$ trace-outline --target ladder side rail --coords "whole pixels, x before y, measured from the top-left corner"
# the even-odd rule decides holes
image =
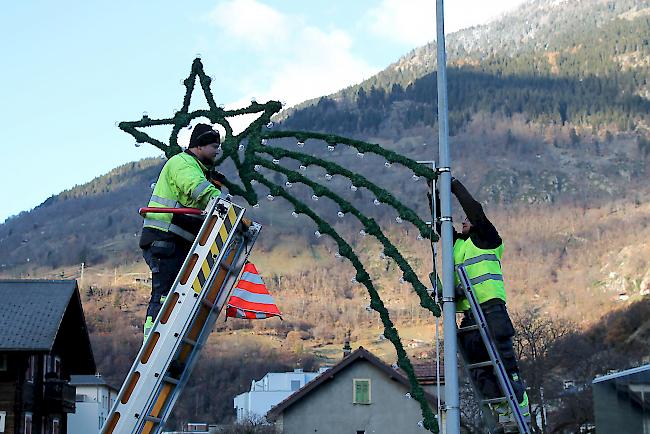
[[[189,312],[179,312],[176,318],[170,318],[167,324],[173,327],[166,331],[170,346],[156,346],[157,351],[151,355],[151,359],[158,358],[165,362],[156,366],[157,370],[154,372],[155,384],[148,394],[146,402],[137,408],[139,414],[136,429],[132,432],[136,434],[142,432],[151,432],[151,425],[161,427],[165,420],[153,422],[151,413],[159,413],[153,417],[160,420],[160,415],[167,403],[170,395],[174,394],[176,387],[165,380],[171,364],[176,357],[185,337],[191,329],[195,318],[219,270],[219,266],[237,235],[244,212],[243,208],[236,207],[240,211],[235,213],[235,217],[230,223],[232,227],[225,238],[221,237],[223,244],[198,293],[195,288],[199,271],[206,262],[217,237],[224,227],[226,215],[218,219],[202,248],[207,250],[207,255],[200,255],[190,276],[187,280],[185,286],[194,301]],[[235,207],[226,201],[229,206],[226,214],[232,212]],[[157,321],[151,331],[151,335],[156,333]],[[166,397],[160,401],[163,391]],[[196,238],[198,242],[201,235]]]
[[[162,368],[168,365],[173,352],[169,356],[167,361],[161,355],[161,350],[167,350],[179,340],[174,331],[177,323],[181,317],[190,317],[191,313],[200,302],[198,297],[191,295],[196,293],[191,286],[196,278],[214,240],[215,233],[201,246],[198,241],[210,230],[207,226],[212,217],[217,219],[212,229],[220,229],[223,224],[223,220],[219,214],[217,206],[223,202],[232,206],[229,202],[221,200],[214,200],[206,207],[208,216],[205,220],[187,256],[164,304],[157,317],[149,337],[140,350],[121,388],[114,405],[102,429],[102,433],[134,433],[136,421],[132,416],[137,413],[141,417],[142,399],[149,397],[153,392],[149,393],[142,397],[143,390],[154,390],[154,384],[161,382],[160,373],[166,371]],[[145,352],[151,350],[147,347],[156,332],[158,336],[158,340],[148,357],[146,363],[142,363]],[[169,317],[163,325],[160,320],[163,313],[168,308],[172,309]],[[189,266],[193,266],[185,283],[181,283],[181,275],[187,272]],[[189,260],[198,252],[198,260],[192,265]],[[122,402],[122,398],[127,398],[126,403]],[[172,308],[171,303],[179,304]],[[140,405],[135,405],[138,400]],[[133,383],[135,378],[135,387]]]
[[[167,420],[176,402],[187,383],[194,367],[198,360],[198,357],[213,329],[214,325],[223,312],[223,308],[227,302],[249,256],[250,252],[246,243],[241,243],[238,247],[238,251],[233,260],[232,269],[228,271],[225,279],[218,292],[218,295],[197,341],[197,344],[188,358],[187,366],[184,371],[173,395],[168,405],[164,411],[161,417],[163,421]],[[232,271],[237,269],[237,274]],[[160,423],[161,428],[164,423]]]
[[[515,393],[497,349],[495,347],[489,332],[486,319],[474,292],[471,282],[463,265],[458,265],[457,270],[472,312],[476,321],[479,326],[479,331],[494,367],[496,375],[513,413],[520,433],[527,434],[531,434],[528,426],[519,408]]]

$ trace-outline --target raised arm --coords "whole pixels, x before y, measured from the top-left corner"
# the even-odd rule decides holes
[[[477,246],[484,248],[496,248],[502,241],[496,229],[485,214],[481,204],[475,200],[462,183],[453,177],[451,184],[451,192],[455,195],[473,228],[473,230],[478,236],[483,246]]]

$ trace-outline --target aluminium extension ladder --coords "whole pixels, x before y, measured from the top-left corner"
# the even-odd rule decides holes
[[[467,373],[475,395],[478,400],[483,419],[487,423],[487,427],[491,433],[499,433],[503,427],[499,427],[496,421],[490,405],[502,403],[507,403],[515,420],[516,428],[520,434],[531,434],[529,426],[519,407],[515,393],[500,356],[492,339],[489,331],[485,316],[476,297],[472,284],[463,265],[458,265],[456,269],[463,289],[476,323],[470,326],[458,328],[457,334],[478,330],[489,355],[489,360],[471,364],[467,362],[467,358],[462,349],[462,345],[459,345],[459,351],[462,355],[465,369]],[[481,394],[470,373],[474,369],[481,369],[491,366],[498,381],[503,397],[487,399]]]
[[[159,434],[175,403],[188,380],[193,367],[206,340],[229,297],[261,228],[259,224],[243,219],[245,209],[219,197],[211,201],[206,208],[205,220],[147,338],[137,356],[102,429],[101,434]]]

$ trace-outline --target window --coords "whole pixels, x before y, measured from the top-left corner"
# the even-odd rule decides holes
[[[300,380],[291,380],[291,391],[297,391],[299,388],[300,390]]]
[[[28,357],[27,362],[27,367],[26,371],[25,376],[26,381],[33,382],[34,382],[36,373],[37,356],[33,355],[32,355]],[[30,421],[31,419],[31,414],[30,416]]]
[[[32,434],[32,413],[25,412],[24,425],[24,429],[23,433],[26,434]]]
[[[8,369],[8,358],[6,354],[2,354],[1,356],[0,354],[0,371],[7,371]]]
[[[56,418],[52,420],[52,434],[60,434],[60,424],[59,419],[56,419]]]
[[[353,379],[353,403],[358,404],[371,404],[371,384],[370,379]]]
[[[61,361],[60,357],[56,356],[54,358],[54,362],[53,371],[57,374],[57,378],[60,378],[61,374]]]

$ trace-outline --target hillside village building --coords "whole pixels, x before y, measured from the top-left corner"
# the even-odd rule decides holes
[[[270,409],[298,390],[326,370],[323,368],[317,372],[305,372],[301,369],[296,369],[292,372],[276,373],[268,373],[258,381],[252,380],[250,391],[237,395],[234,399],[234,405],[236,412],[237,422],[243,422],[249,420],[256,421],[262,419]]]
[[[596,433],[639,434],[650,434],[650,364],[639,367],[599,377],[593,380],[593,393]]]
[[[94,375],[71,375],[70,385],[76,387],[76,408],[75,413],[68,415],[68,434],[85,434],[99,432],[106,421],[109,413],[116,399],[119,390],[109,384],[98,374]]]
[[[75,412],[75,388],[69,383],[72,374],[93,374],[96,369],[76,281],[72,280],[0,280],[0,381],[0,406],[1,422],[5,434],[67,434],[67,414]]]
[[[419,403],[410,397],[410,385],[405,376],[399,371],[387,365],[362,347],[358,349],[267,412],[267,419],[275,422],[277,434],[300,434],[308,432],[316,432],[323,434],[356,433],[395,434],[418,434],[427,432],[420,423],[422,416]],[[437,408],[437,397],[425,390],[425,396],[433,409]],[[444,426],[444,415],[438,425]]]

